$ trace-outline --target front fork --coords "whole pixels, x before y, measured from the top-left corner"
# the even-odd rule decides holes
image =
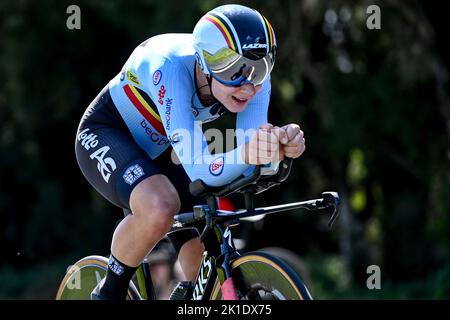
[[[214,251],[216,271],[221,286],[222,296],[224,300],[239,300],[234,282],[232,277],[231,262],[239,256],[234,244],[230,229],[229,227],[239,224],[239,220],[233,221],[228,221],[226,226],[219,224],[212,225],[212,217],[204,212],[205,208],[214,212],[217,210],[217,201],[215,197],[208,197],[207,200],[208,205],[194,207],[199,215],[206,216],[206,226],[200,237],[201,241],[204,242],[205,237],[212,232],[214,232],[220,246],[220,254],[216,256],[218,252]],[[201,283],[204,264],[213,259],[208,258],[208,253],[210,248],[206,248],[205,254],[203,258],[202,264],[193,297],[198,299],[197,291],[204,291],[202,290],[198,290],[197,286]]]
[[[232,237],[230,227],[226,227],[224,231],[219,225],[216,225],[215,228],[216,235],[221,244],[221,254],[217,257],[216,262],[217,277],[218,277],[221,286],[222,296],[224,300],[239,300],[237,293],[236,287],[233,280],[232,276],[231,263],[239,254],[236,249]]]

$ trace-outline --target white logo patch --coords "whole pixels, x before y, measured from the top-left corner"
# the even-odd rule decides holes
[[[241,47],[244,49],[252,49],[263,48],[267,48],[267,44],[264,44],[254,43],[252,44],[245,44]]]
[[[116,274],[119,275],[123,274],[124,270],[124,267],[116,261],[112,255],[109,260],[108,265],[109,269]]]
[[[90,153],[90,158],[98,161],[97,167],[102,176],[104,180],[108,183],[112,172],[116,169],[116,164],[114,160],[110,157],[105,157],[106,153],[110,150],[110,146],[103,146],[91,154]],[[99,142],[97,139],[97,135],[91,132],[89,128],[86,128],[78,134],[77,139],[83,147],[87,150],[94,149],[98,146]]]
[[[144,175],[144,171],[143,171],[142,167],[136,164],[128,168],[125,172],[123,176],[124,179],[127,184],[131,185],[142,176]]]
[[[203,296],[206,286],[207,283],[212,270],[212,266],[211,261],[210,259],[206,260],[207,256],[207,255],[206,251],[203,255],[203,260],[195,288],[193,294],[193,300],[201,300]]]
[[[89,128],[87,128],[85,129],[79,133],[78,137],[78,141],[80,141],[81,145],[87,150],[94,148],[98,145],[97,135],[90,133],[88,135]]]
[[[97,164],[97,168],[101,174],[104,180],[108,183],[112,172],[116,169],[116,164],[114,160],[110,157],[105,157],[106,153],[110,150],[110,146],[105,146],[92,153],[90,156],[91,159],[97,159],[98,163]]]

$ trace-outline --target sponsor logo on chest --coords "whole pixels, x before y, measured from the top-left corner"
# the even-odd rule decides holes
[[[224,158],[223,156],[214,160],[210,165],[209,170],[211,174],[215,176],[220,176],[218,175],[222,174],[224,166]]]

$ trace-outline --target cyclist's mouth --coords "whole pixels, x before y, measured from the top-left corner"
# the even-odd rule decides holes
[[[249,99],[244,99],[238,98],[234,96],[232,96],[233,100],[238,103],[241,104],[245,104],[248,100]]]

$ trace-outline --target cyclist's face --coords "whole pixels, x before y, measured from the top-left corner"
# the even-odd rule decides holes
[[[246,84],[238,87],[226,86],[222,84],[213,78],[212,83],[212,91],[214,95],[229,111],[234,113],[243,111],[246,107],[251,99],[262,89],[262,85],[253,86],[252,84]]]

